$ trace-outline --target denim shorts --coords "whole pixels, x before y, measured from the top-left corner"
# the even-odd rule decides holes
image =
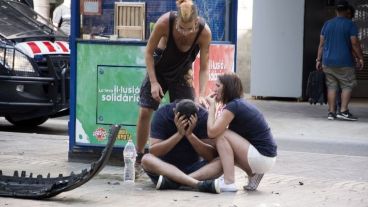
[[[191,165],[182,167],[178,167],[179,169],[180,170],[184,172],[185,174],[189,174],[196,171],[206,165],[208,162],[204,160],[201,160],[196,162]],[[146,173],[150,178],[152,182],[156,185],[158,181],[159,177],[157,174],[146,171],[145,171]]]

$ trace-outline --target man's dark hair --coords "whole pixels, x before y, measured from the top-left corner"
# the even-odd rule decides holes
[[[345,0],[338,0],[335,5],[336,7],[336,11],[340,12],[347,11],[349,7],[349,5],[347,1]]]
[[[348,8],[347,10],[350,11],[351,17],[352,18],[354,18],[355,14],[355,9],[352,5],[348,5],[347,9]]]
[[[183,99],[178,101],[175,108],[175,112],[179,112],[181,117],[183,115],[187,118],[185,119],[189,119],[191,115],[193,115],[197,113],[198,112],[198,108],[194,102],[195,101],[193,101],[189,99]]]
[[[243,96],[243,89],[241,81],[239,77],[234,73],[227,73],[229,74],[225,74],[218,76],[219,81],[223,84],[222,97],[222,103],[226,104],[227,103],[237,98],[239,98]]]

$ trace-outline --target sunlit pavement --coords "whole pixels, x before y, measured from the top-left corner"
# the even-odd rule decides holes
[[[264,114],[270,125],[279,146],[277,162],[271,172],[265,175],[257,191],[253,192],[244,191],[242,187],[246,182],[245,174],[237,168],[236,175],[237,193],[224,193],[217,195],[184,190],[157,191],[146,176],[140,178],[133,186],[122,183],[122,176],[123,168],[118,166],[106,166],[103,171],[88,183],[74,190],[60,194],[52,199],[40,201],[8,198],[0,198],[0,206],[157,206],[261,206],[368,206],[368,200],[368,108],[367,102],[358,101],[351,104],[351,112],[361,118],[356,122],[351,122],[335,120],[331,121],[327,120],[327,106],[310,105],[306,102],[262,100],[249,100],[257,105]],[[89,168],[88,164],[68,162],[68,136],[33,133],[7,132],[0,132],[0,167],[4,174],[12,175],[14,170],[25,170],[29,173],[46,175],[50,171],[52,178],[60,173],[68,174],[72,171],[78,172],[85,168]]]

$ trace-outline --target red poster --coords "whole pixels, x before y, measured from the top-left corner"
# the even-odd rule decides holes
[[[218,44],[210,45],[209,56],[209,61],[208,65],[209,71],[209,78],[206,89],[206,96],[211,92],[215,85],[216,80],[218,75],[228,72],[234,72],[234,45]],[[199,77],[200,63],[200,59],[199,54],[193,64],[194,72],[194,86],[196,91],[197,97],[199,93]]]

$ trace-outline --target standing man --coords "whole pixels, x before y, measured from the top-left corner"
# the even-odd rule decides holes
[[[326,83],[328,90],[328,106],[329,108],[328,119],[333,121],[336,117],[340,119],[353,121],[357,120],[357,117],[353,116],[349,111],[348,105],[350,101],[352,90],[357,84],[355,76],[354,61],[353,53],[357,55],[358,61],[360,68],[358,69],[363,69],[364,65],[362,51],[357,37],[358,33],[358,28],[351,20],[347,18],[349,5],[346,1],[338,1],[336,5],[336,17],[327,21],[324,25],[321,32],[317,58],[316,61],[316,70],[323,70],[326,75]],[[338,89],[340,85],[342,91],[341,96],[341,107],[339,112],[336,112],[335,106],[336,100],[336,92]]]
[[[197,100],[200,104],[205,104],[205,89],[208,79],[208,68],[209,48],[211,40],[211,31],[204,19],[198,16],[197,8],[191,0],[176,0],[178,12],[169,12],[162,15],[157,21],[148,41],[145,56],[147,71],[147,75],[143,82],[141,87],[139,104],[140,106],[137,127],[137,153],[138,151],[136,170],[138,176],[142,172],[140,162],[144,152],[144,148],[149,136],[150,121],[153,111],[157,109],[165,93],[168,91],[171,102],[177,99],[195,99],[195,92],[193,86],[193,75],[192,64],[200,50],[199,96]]]
[[[341,89],[340,86],[337,92],[336,100],[336,104],[335,109],[336,107],[336,111],[340,111],[341,105]],[[355,14],[355,9],[352,5],[348,5],[347,15],[346,17],[352,20],[354,18]],[[356,63],[356,68],[361,68],[359,60],[357,60],[357,56],[354,52],[354,50],[352,50],[353,55]],[[358,43],[360,46],[360,43],[358,39]]]
[[[66,34],[69,35],[70,35],[70,29],[71,23],[70,25],[71,15],[71,0],[64,0],[62,4],[57,7],[56,8],[53,13],[53,19],[52,19],[54,26],[55,26]]]

